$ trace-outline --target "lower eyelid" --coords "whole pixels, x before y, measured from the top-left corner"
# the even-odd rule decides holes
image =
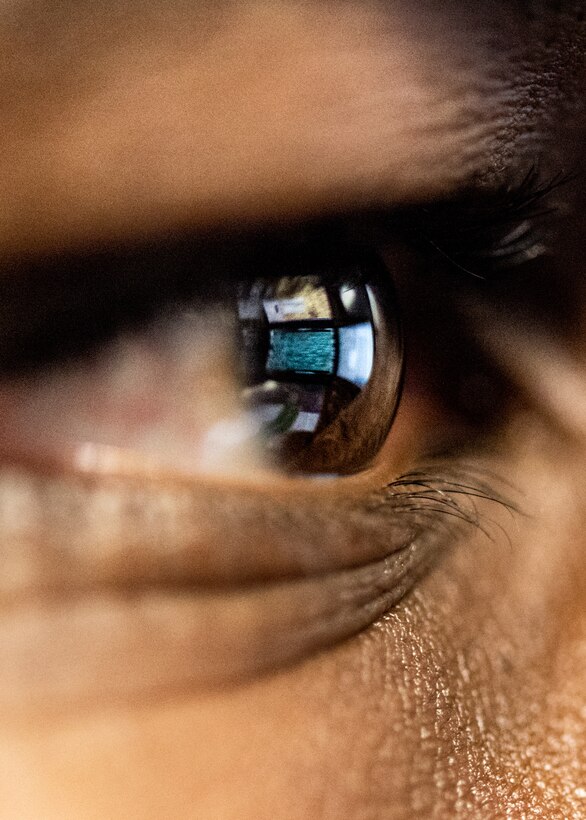
[[[414,541],[418,528],[416,520],[392,515],[392,499],[377,491],[359,492],[357,482],[332,482],[318,485],[312,482],[273,482],[270,487],[214,481],[185,482],[138,478],[41,475],[5,468],[0,483],[0,514],[4,571],[0,583],[1,596],[7,601],[38,594],[66,594],[105,587],[138,589],[156,585],[232,587],[237,585],[324,573],[382,558]]]
[[[159,482],[31,475],[4,467],[0,489],[0,512],[3,573],[0,594],[3,610],[0,637],[5,662],[0,673],[0,709],[56,702],[66,696],[70,703],[139,696],[155,689],[170,692],[186,688],[214,686],[269,670],[351,635],[370,624],[404,596],[441,553],[478,523],[478,495],[486,500],[489,492],[480,478],[438,467],[437,479],[419,472],[382,490],[342,495],[290,490],[288,494],[239,488],[164,486]],[[27,674],[31,667],[44,669],[43,676]],[[10,638],[14,624],[19,623],[16,640]]]

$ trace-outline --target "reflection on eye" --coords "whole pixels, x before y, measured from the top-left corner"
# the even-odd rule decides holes
[[[266,468],[292,474],[347,474],[367,468],[385,440],[397,405],[402,373],[402,349],[396,305],[388,275],[373,258],[366,255],[348,265],[332,260],[328,266],[308,259],[287,266],[287,275],[247,275],[206,297],[195,294],[185,303],[172,306],[144,327],[120,333],[111,341],[82,356],[0,381],[0,407],[5,422],[2,446],[7,453],[41,452],[48,461],[64,461],[78,469],[116,471],[163,467],[187,472],[251,475]]]
[[[274,461],[301,472],[342,473],[356,471],[367,465],[382,444],[391,422],[398,397],[402,359],[396,311],[388,293],[383,297],[381,285],[364,278],[358,281],[348,279],[329,284],[317,275],[258,280],[241,288],[238,307],[247,388],[244,392],[251,421],[263,448]]]

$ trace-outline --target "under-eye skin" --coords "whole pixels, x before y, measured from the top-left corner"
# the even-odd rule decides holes
[[[125,438],[153,421],[144,407],[134,402],[123,429],[114,417],[114,457],[73,447],[77,460],[55,457],[56,427],[48,432],[45,457],[26,449],[26,436],[4,435],[0,496],[1,597],[8,613],[0,640],[14,660],[0,670],[0,705],[70,699],[128,696],[147,690],[210,685],[245,677],[293,660],[362,629],[395,604],[462,534],[479,527],[492,536],[487,507],[514,509],[511,489],[490,472],[491,448],[507,413],[500,404],[479,419],[464,404],[425,392],[438,389],[426,373],[446,373],[453,388],[466,368],[450,357],[449,345],[464,341],[450,298],[426,330],[435,343],[421,346],[434,359],[422,368],[413,354],[414,336],[406,320],[407,381],[397,421],[387,437],[400,391],[403,349],[398,311],[414,316],[413,285],[402,294],[401,281],[417,279],[412,261],[420,253],[428,266],[439,243],[426,243],[421,224],[432,225],[430,211],[396,217],[394,236],[378,213],[343,216],[284,231],[196,242],[192,239],[25,263],[17,273],[31,295],[23,300],[8,276],[1,279],[8,310],[2,328],[3,415],[38,389],[51,400],[37,406],[59,408],[61,386],[109,350],[139,345],[119,378],[142,381],[134,366],[158,358],[143,336],[167,323],[174,310],[189,305],[197,342],[212,339],[210,362],[221,363],[222,321],[198,322],[208,306],[217,309],[231,292],[231,342],[239,333],[244,357],[229,378],[201,371],[220,392],[222,409],[242,411],[242,381],[235,390],[234,377],[243,378],[248,412],[268,426],[251,438],[261,452],[242,451],[241,470],[232,469],[228,457],[216,471],[180,462],[184,440],[168,462],[139,447],[134,455]],[[497,389],[501,375],[470,346],[466,366],[473,370],[484,366]],[[443,412],[415,445],[412,433],[439,401]],[[23,620],[28,638],[23,646],[10,645],[11,614]],[[149,391],[169,391],[174,379],[163,367],[158,381],[140,384]],[[92,396],[87,386],[73,398],[87,403],[86,423],[104,395]],[[373,378],[383,419],[368,415],[368,384]],[[341,331],[358,327],[349,334],[362,341],[343,358]],[[32,659],[44,658],[45,677],[22,677]],[[180,340],[167,344],[166,355],[190,347],[180,323]],[[336,431],[336,445],[328,450],[319,443],[322,430]],[[515,234],[515,223],[491,231],[492,241]],[[416,254],[403,250],[401,236],[422,240]],[[64,653],[50,656],[51,634],[59,634]],[[79,300],[81,278],[94,288],[86,302]],[[77,674],[65,681],[59,667],[74,662]],[[47,272],[60,297],[48,304]],[[359,421],[374,425],[374,439],[362,436]],[[242,337],[242,322],[252,324],[253,341]],[[343,427],[346,443],[335,422],[348,416],[354,420]],[[530,217],[519,207],[512,220],[523,223]],[[113,675],[111,653],[121,659]],[[207,406],[203,430],[215,408]],[[201,280],[193,281],[194,257]],[[398,294],[384,279],[395,278]],[[192,384],[193,401],[203,401]],[[336,377],[352,389],[340,390]],[[331,414],[323,425],[323,407]]]
[[[429,472],[405,477],[353,500],[291,492],[284,494],[220,487],[174,487],[153,482],[60,480],[29,476],[17,470],[5,470],[2,482],[3,565],[7,568],[2,591],[4,614],[0,636],[5,662],[0,671],[0,707],[1,711],[66,703],[71,707],[101,700],[213,686],[251,677],[295,660],[365,628],[400,600],[446,549],[471,529],[486,528],[479,505],[511,507],[493,488],[498,481],[474,470],[456,471],[449,465],[433,464]],[[44,668],[42,677],[26,673],[32,666]],[[64,676],[62,670],[72,664],[76,675]],[[21,641],[11,637],[16,623]]]

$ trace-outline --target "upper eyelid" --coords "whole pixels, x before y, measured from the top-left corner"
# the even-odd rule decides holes
[[[348,262],[357,246],[378,252],[401,240],[419,255],[430,256],[428,267],[439,271],[451,267],[467,279],[488,277],[499,269],[536,257],[544,248],[541,232],[536,229],[537,221],[553,217],[552,200],[572,177],[568,175],[544,179],[534,167],[515,184],[492,191],[464,190],[447,201],[432,202],[400,209],[367,209],[329,215],[293,224],[273,223],[253,229],[216,233],[153,237],[147,241],[37,259],[14,259],[0,271],[0,373],[15,373],[30,365],[38,365],[85,352],[125,329],[139,327],[157,316],[167,303],[223,299],[231,287],[243,277],[283,275],[288,265],[296,276],[307,260],[321,266],[320,275],[335,278],[338,270],[348,273]],[[520,238],[507,245],[506,237],[520,230]]]
[[[500,230],[508,233],[519,222],[549,213],[549,200],[552,194],[576,177],[576,173],[558,174],[543,180],[536,167],[532,166],[527,174],[510,184],[487,190],[467,187],[448,198],[428,201],[404,207],[333,210],[306,220],[270,221],[246,228],[200,232],[185,231],[142,239],[101,245],[42,256],[27,255],[5,258],[0,263],[0,275],[5,278],[13,270],[22,273],[46,270],[55,272],[59,266],[95,268],[94,274],[118,264],[133,270],[141,259],[156,262],[167,259],[203,258],[214,260],[218,271],[222,272],[221,266],[247,256],[266,257],[268,251],[277,257],[283,245],[286,249],[283,258],[292,247],[302,245],[316,247],[327,244],[326,253],[335,248],[335,242],[362,241],[376,246],[400,235],[413,243],[440,234],[451,244],[453,238],[467,234],[467,242],[486,242],[486,232]]]
[[[453,268],[470,276],[483,279],[502,269],[510,269],[532,260],[549,250],[549,228],[567,207],[566,196],[568,184],[579,176],[577,172],[560,172],[550,176],[543,175],[534,164],[525,175],[519,175],[510,183],[489,191],[465,190],[454,197],[399,211],[394,220],[394,229],[410,245],[437,255]],[[385,241],[385,224],[383,215],[378,241]]]

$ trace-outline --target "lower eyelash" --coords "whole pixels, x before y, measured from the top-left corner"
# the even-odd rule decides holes
[[[19,569],[18,582],[38,580],[37,588],[12,589],[8,572],[1,577],[0,594],[5,613],[0,638],[5,660],[0,673],[0,709],[50,705],[61,702],[81,706],[111,699],[136,702],[157,692],[158,696],[240,681],[299,660],[366,629],[403,600],[416,584],[471,526],[487,533],[486,518],[475,506],[480,499],[514,510],[514,505],[491,489],[498,478],[478,468],[439,466],[411,473],[362,498],[325,504],[312,491],[303,510],[288,496],[250,499],[217,487],[208,495],[189,487],[140,484],[129,490],[116,482],[81,482],[50,476],[0,473],[0,556],[5,567]],[[205,559],[194,540],[194,524],[206,514],[221,525],[208,534],[208,551],[219,561],[215,583],[198,576],[197,562]],[[257,577],[234,578],[234,571],[253,561],[267,544],[289,563],[289,572],[270,575],[266,564]],[[295,552],[295,535],[306,541],[305,526],[313,535],[314,567],[309,565],[307,549]],[[14,618],[25,624],[26,641],[15,642],[11,631]],[[183,516],[183,543],[178,528],[180,520],[161,521],[175,505]],[[226,537],[243,539],[244,554],[226,556],[234,546]],[[342,537],[349,537],[346,556],[333,555]],[[118,527],[117,513],[128,516],[126,532]],[[181,507],[190,503],[197,508],[191,519]],[[29,675],[33,661],[44,675]],[[129,540],[124,551],[119,540],[125,533]],[[256,513],[261,529],[249,526]],[[28,555],[39,538],[37,555]]]
[[[444,468],[444,472],[430,471],[419,471],[408,473],[391,482],[385,489],[389,492],[398,511],[402,510],[418,514],[448,516],[459,520],[479,530],[490,540],[494,540],[490,525],[497,527],[508,540],[508,534],[504,528],[479,511],[477,501],[485,501],[499,506],[504,509],[512,516],[522,513],[520,507],[502,494],[496,492],[493,486],[487,482],[489,474],[484,475],[476,469],[469,467],[456,470]],[[492,481],[497,480],[493,474]]]

